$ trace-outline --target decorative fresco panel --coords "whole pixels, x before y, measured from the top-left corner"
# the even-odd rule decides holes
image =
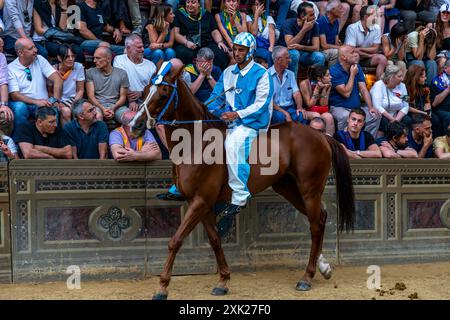
[[[296,233],[301,232],[301,221],[299,218],[300,214],[291,204],[287,203],[275,203],[261,202],[257,204],[257,210],[259,217],[259,227],[261,233]]]
[[[45,241],[74,240],[84,240],[95,239],[95,237],[90,233],[88,224],[90,215],[96,207],[92,206],[93,207],[76,207],[54,208],[44,208],[45,230],[45,235],[44,237]]]
[[[138,238],[145,238],[147,234],[147,238],[168,238],[172,236],[176,231],[181,222],[181,207],[133,207],[141,216],[145,227],[141,229]]]
[[[355,212],[356,210],[354,225],[356,230],[375,230],[375,202],[372,200],[359,200],[355,202]]]
[[[415,200],[411,201],[407,201],[408,219],[408,229],[438,228],[444,228],[440,218],[440,210],[445,201],[446,200],[428,200],[418,201]]]

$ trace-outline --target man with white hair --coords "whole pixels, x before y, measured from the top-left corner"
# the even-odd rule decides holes
[[[130,85],[127,96],[129,109],[134,113],[142,102],[144,97],[142,97],[144,89],[149,83],[152,75],[156,72],[156,67],[154,63],[148,60],[143,58],[144,48],[142,38],[136,34],[132,34],[125,39],[125,43],[126,53],[115,57],[113,65],[114,67],[122,69],[127,73]]]
[[[293,72],[287,69],[290,62],[290,57],[288,49],[282,46],[277,46],[273,49],[272,56],[274,65],[268,69],[268,71],[272,79],[274,86],[273,104],[274,108],[271,123],[273,124],[293,121],[302,123],[301,122],[307,119],[307,112],[302,107],[302,98],[297,84],[297,80]]]
[[[339,39],[339,33],[341,28],[339,19],[343,16],[344,8],[342,3],[338,0],[333,0],[327,3],[326,10],[326,15],[321,16],[317,21],[319,28],[319,34],[320,46],[322,49],[329,66],[335,65],[338,61],[338,51],[339,47],[342,43]]]
[[[237,64],[227,67],[216,85],[210,98],[211,102],[208,106],[210,112],[228,122],[228,128],[225,143],[226,155],[229,177],[228,183],[232,191],[232,198],[219,215],[230,216],[239,213],[251,195],[246,184],[250,174],[250,165],[246,162],[251,150],[251,144],[257,136],[259,130],[267,130],[270,123],[272,111],[273,84],[270,75],[266,69],[252,60],[256,49],[256,40],[249,32],[242,32],[236,36],[233,42],[233,56]]]
[[[363,6],[360,12],[360,21],[354,23],[348,26],[346,30],[345,45],[355,47],[356,52],[360,55],[360,64],[364,66],[372,66],[376,67],[376,73],[377,79],[380,79],[387,64],[387,57],[379,53],[381,42],[381,31],[380,26],[373,21],[373,17],[375,13],[375,6]]]

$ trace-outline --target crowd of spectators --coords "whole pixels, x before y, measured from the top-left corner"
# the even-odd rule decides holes
[[[206,101],[226,67],[235,63],[232,50],[234,37],[241,32],[249,32],[255,36],[257,43],[255,61],[267,68],[274,86],[272,123],[291,121],[300,122],[335,138],[342,144],[350,158],[450,158],[450,0],[431,1],[411,0],[382,0],[378,1],[354,0],[307,1],[301,0],[179,0],[0,0],[0,157],[0,161],[19,158],[102,159],[113,158],[119,161],[148,161],[167,157],[161,128],[157,131],[144,129],[131,132],[128,124],[145,98],[142,93],[161,63],[176,57],[183,61],[185,68],[182,78],[199,101]]]

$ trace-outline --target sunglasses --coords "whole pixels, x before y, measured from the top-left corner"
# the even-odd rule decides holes
[[[24,21],[25,23],[29,23],[31,22],[29,14],[27,10],[24,10],[23,13],[24,17]]]
[[[94,107],[92,107],[85,111],[87,113],[91,113],[96,109],[95,105]]]
[[[31,71],[28,67],[24,69],[25,73],[26,73],[26,77],[28,81],[32,81],[32,76]]]

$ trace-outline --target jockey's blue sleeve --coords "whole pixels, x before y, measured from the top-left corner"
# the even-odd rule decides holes
[[[213,91],[208,99],[205,103],[208,104],[208,102],[218,97],[218,98],[209,104],[208,107],[209,112],[213,114],[217,117],[220,117],[223,112],[225,112],[225,108],[223,108],[224,104],[226,103],[226,99],[225,94],[223,94],[224,90],[223,79],[223,72],[219,80],[216,84],[213,90]]]

